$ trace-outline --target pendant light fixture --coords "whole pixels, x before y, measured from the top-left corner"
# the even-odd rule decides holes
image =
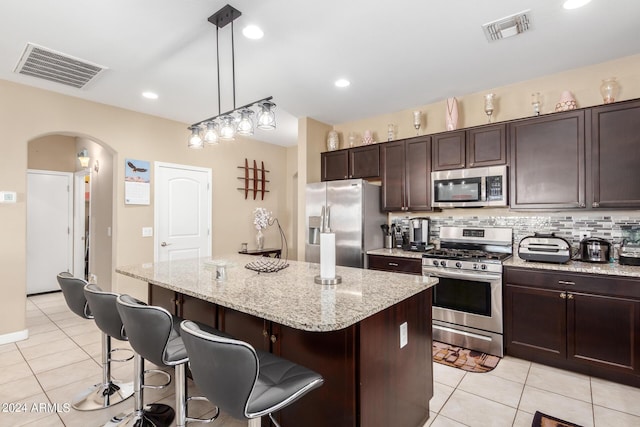
[[[256,116],[257,128],[264,130],[275,130],[276,124],[274,111],[275,105],[270,96],[236,108],[235,89],[235,63],[234,30],[233,23],[242,13],[228,4],[208,18],[209,22],[216,26],[216,50],[218,97],[218,115],[193,124],[188,128],[191,132],[188,141],[188,147],[195,149],[203,148],[205,143],[209,145],[215,145],[224,140],[234,140],[235,134],[246,136],[253,135],[255,125],[253,117]],[[219,41],[218,33],[219,29],[224,27],[231,23],[231,44],[233,109],[221,114],[220,77]]]

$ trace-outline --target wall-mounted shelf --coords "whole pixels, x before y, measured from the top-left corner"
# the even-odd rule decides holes
[[[253,159],[253,167],[249,167],[249,162],[245,157],[245,166],[238,166],[238,169],[244,169],[244,177],[237,177],[244,182],[244,188],[236,188],[239,190],[244,191],[245,199],[247,199],[250,192],[253,192],[253,199],[255,200],[259,192],[261,196],[261,200],[264,200],[264,194],[270,190],[266,190],[266,183],[270,182],[266,179],[266,175],[269,171],[265,169],[263,160],[261,163],[261,167],[257,168],[257,162]]]

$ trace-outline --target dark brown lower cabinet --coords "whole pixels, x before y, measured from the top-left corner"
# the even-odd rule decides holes
[[[505,354],[639,387],[640,383],[640,280],[625,277],[555,272],[506,267],[504,276]]]
[[[207,325],[217,328],[217,306],[206,301],[187,295],[182,294],[171,290],[150,284],[148,290],[148,299],[151,304],[165,308],[172,314],[187,319],[200,322]]]
[[[197,315],[213,313],[218,328],[260,349],[270,352],[319,372],[326,380],[322,386],[274,415],[283,427],[294,427],[302,425],[306,427],[382,427],[395,426],[420,427],[427,421],[429,414],[429,401],[433,394],[433,385],[431,312],[432,290],[428,289],[353,325],[337,331],[315,332],[296,329],[202,300]],[[150,304],[167,303],[173,292],[149,284]],[[400,325],[407,323],[407,345],[400,349]],[[177,301],[186,301],[194,297],[177,293]],[[263,418],[262,427],[269,427],[270,421]],[[183,317],[192,320],[190,316],[190,312],[185,312]]]
[[[421,258],[411,258],[380,255],[368,255],[368,263],[369,269],[385,271],[397,272],[420,275],[422,274],[422,262]]]

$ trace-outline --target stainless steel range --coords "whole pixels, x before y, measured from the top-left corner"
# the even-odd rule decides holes
[[[435,286],[433,293],[433,339],[439,341],[503,357],[502,262],[512,256],[512,228],[452,227],[441,227],[439,232],[440,248],[429,251],[422,256],[422,274],[439,278],[439,284]]]

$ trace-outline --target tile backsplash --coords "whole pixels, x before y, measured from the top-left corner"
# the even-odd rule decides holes
[[[513,242],[516,247],[521,239],[536,232],[545,233],[553,233],[568,240],[573,246],[577,246],[583,237],[583,232],[588,231],[592,237],[600,237],[608,240],[615,244],[619,244],[622,239],[622,226],[633,226],[640,227],[640,211],[631,211],[592,213],[587,214],[567,211],[556,213],[544,213],[533,215],[529,213],[516,213],[498,209],[486,210],[474,209],[472,213],[459,213],[455,210],[448,210],[436,213],[426,213],[422,215],[392,215],[391,218],[405,217],[426,216],[430,218],[430,236],[432,240],[437,239],[440,227],[447,226],[507,227],[513,229]]]

